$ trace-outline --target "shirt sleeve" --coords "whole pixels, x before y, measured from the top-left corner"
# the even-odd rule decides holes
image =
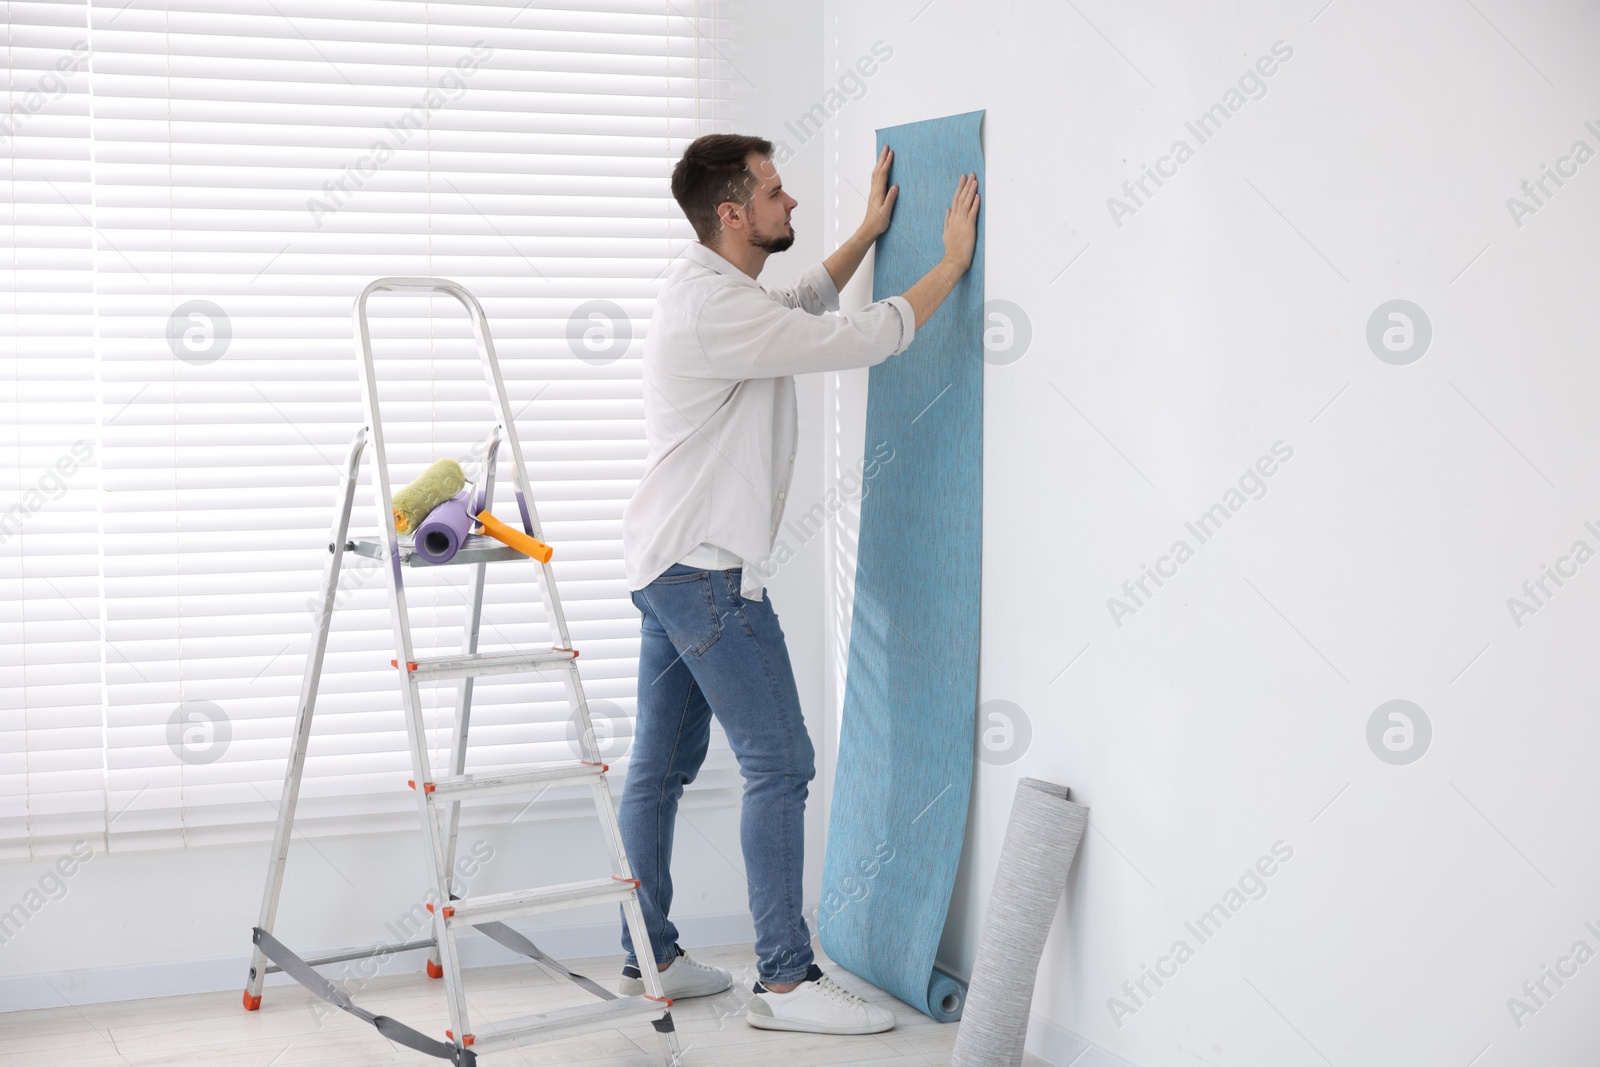
[[[837,307],[838,295],[825,269],[818,265],[819,280],[810,269],[795,288],[801,307],[786,306],[775,293],[749,285],[727,285],[713,292],[701,307],[695,323],[706,376],[733,379],[761,378],[872,366],[908,348],[915,332],[915,317],[908,301],[899,295],[875,302],[849,314],[820,314],[825,306]],[[808,311],[804,304],[814,297],[820,301],[817,314]]]
[[[797,307],[814,314],[824,311],[837,311],[839,294],[830,274],[821,262],[806,269],[792,287],[761,287],[769,296],[792,308]]]

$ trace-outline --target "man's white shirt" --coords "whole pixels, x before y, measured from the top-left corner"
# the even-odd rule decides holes
[[[676,561],[718,558],[709,548],[742,566],[741,596],[760,601],[768,575],[764,572],[786,504],[798,437],[794,374],[872,366],[906,349],[913,340],[916,319],[902,295],[872,303],[849,315],[823,314],[837,311],[839,293],[823,263],[806,268],[792,288],[766,288],[710,248],[694,242],[670,268],[657,300],[643,348],[643,400],[648,450],[645,471],[623,514],[623,550],[630,591],[645,587]]]

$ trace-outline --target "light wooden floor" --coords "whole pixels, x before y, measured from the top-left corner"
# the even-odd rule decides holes
[[[445,1062],[390,1044],[374,1028],[326,1004],[297,985],[268,987],[260,1011],[244,1012],[238,991],[0,1014],[0,1058],[6,1065],[47,1064],[51,1067],[297,1067],[309,1065],[424,1067]],[[759,1031],[742,1017],[755,974],[751,945],[690,949],[695,959],[731,970],[734,986],[722,995],[679,1001],[672,1010],[687,1067],[937,1067],[948,1065],[957,1025],[937,1023],[829,962],[814,941],[817,962],[846,989],[896,1012],[897,1028],[882,1034],[840,1037]],[[664,1067],[658,1039],[646,1020],[617,1029],[484,1056],[485,1067]],[[503,1018],[594,999],[572,984],[552,979],[532,963],[467,971],[468,1012],[489,1018]],[[447,1024],[442,985],[420,973],[373,978],[361,991],[350,990],[357,1004],[441,1039]],[[615,990],[620,956],[567,961],[567,965]],[[1046,1067],[1045,1061],[1028,1056],[1027,1067]]]

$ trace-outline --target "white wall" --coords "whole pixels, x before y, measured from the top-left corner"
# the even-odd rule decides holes
[[[1039,970],[1032,1048],[1065,1064],[1087,1040],[1138,1065],[1569,1064],[1592,1063],[1600,962],[1587,962],[1537,1005],[1521,988],[1582,943],[1600,952],[1600,865],[1585,844],[1599,830],[1592,677],[1600,564],[1583,567],[1518,626],[1506,601],[1578,541],[1600,550],[1600,483],[1592,459],[1597,372],[1592,331],[1600,161],[1588,162],[1518,227],[1506,200],[1580,141],[1600,151],[1595,6],[1555,2],[1141,4],[912,0],[880,5],[828,3],[824,17],[829,80],[882,39],[895,53],[827,125],[828,185],[840,225],[855,226],[871,164],[874,128],[985,107],[987,295],[1024,308],[1033,338],[1020,360],[986,370],[982,701],[1012,700],[1031,721],[1032,744],[1010,765],[978,764],[965,854],[941,959],[969,970],[1016,780],[1029,774],[1070,785],[1093,817]],[[1397,297],[1420,304],[1433,327],[1431,347],[1409,366],[1380,361],[1366,340],[1368,317]],[[1390,699],[1415,701],[1433,725],[1426,755],[1408,766],[1385,763],[1367,743],[1368,718]],[[1294,451],[1206,544],[1185,530],[1279,440]],[[1294,852],[1205,944],[1185,929],[1279,841]],[[1185,129],[1279,41],[1292,53],[1206,144]],[[1117,226],[1106,201],[1182,137],[1199,150]],[[1198,551],[1118,625],[1106,602],[1182,538]],[[846,462],[860,456],[863,374],[833,383]],[[1182,938],[1195,955],[1135,1000],[1122,990]],[[1538,1010],[1513,1020],[1510,996]],[[1136,1011],[1114,1020],[1110,997]]]
[[[17,935],[0,946],[0,1010],[242,986],[268,853],[264,844],[95,856],[67,878],[65,895],[43,907]],[[278,933],[291,947],[308,952],[387,941],[383,926],[405,915],[423,895],[426,883],[416,835],[394,833],[294,843]],[[687,798],[674,844],[675,916],[687,946],[752,939],[739,839],[738,799],[715,804]],[[734,46],[726,55],[753,83],[736,74],[736,129],[768,131],[815,99],[822,54],[821,26],[815,12],[793,9],[735,9]],[[525,818],[510,829],[463,832],[463,844],[483,838],[495,856],[469,884],[476,893],[592,877],[607,866],[593,818],[533,822]],[[800,692],[821,762],[828,738],[820,663],[823,555],[820,544],[796,556],[768,587],[788,638]],[[796,247],[773,260],[761,281],[781,285],[821,255],[820,151],[783,167],[784,183],[799,200]],[[618,952],[616,908],[559,913],[546,923],[520,922],[550,951],[572,955]],[[790,505],[803,511],[821,495],[820,375],[800,379],[802,442]],[[820,770],[808,811],[807,899],[814,908],[820,885],[825,796]],[[49,867],[48,863],[0,863],[0,909],[22,900]],[[504,962],[515,958],[480,939],[463,949],[468,962]],[[420,968],[419,955],[395,959],[389,969]]]

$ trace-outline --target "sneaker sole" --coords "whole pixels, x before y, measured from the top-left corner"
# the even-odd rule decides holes
[[[731,976],[729,981],[717,988],[708,988],[703,990],[673,993],[668,992],[668,996],[674,1000],[687,999],[718,994],[724,992],[732,987]],[[622,977],[619,987],[619,994],[625,996],[637,996],[644,995],[647,991],[641,979]]]
[[[865,1024],[849,1027],[828,1027],[817,1024],[811,1024],[768,1017],[751,1015],[747,1013],[746,1020],[752,1027],[769,1030],[775,1030],[833,1035],[861,1035],[882,1032],[893,1029],[896,1025],[893,1020],[886,1024]]]

